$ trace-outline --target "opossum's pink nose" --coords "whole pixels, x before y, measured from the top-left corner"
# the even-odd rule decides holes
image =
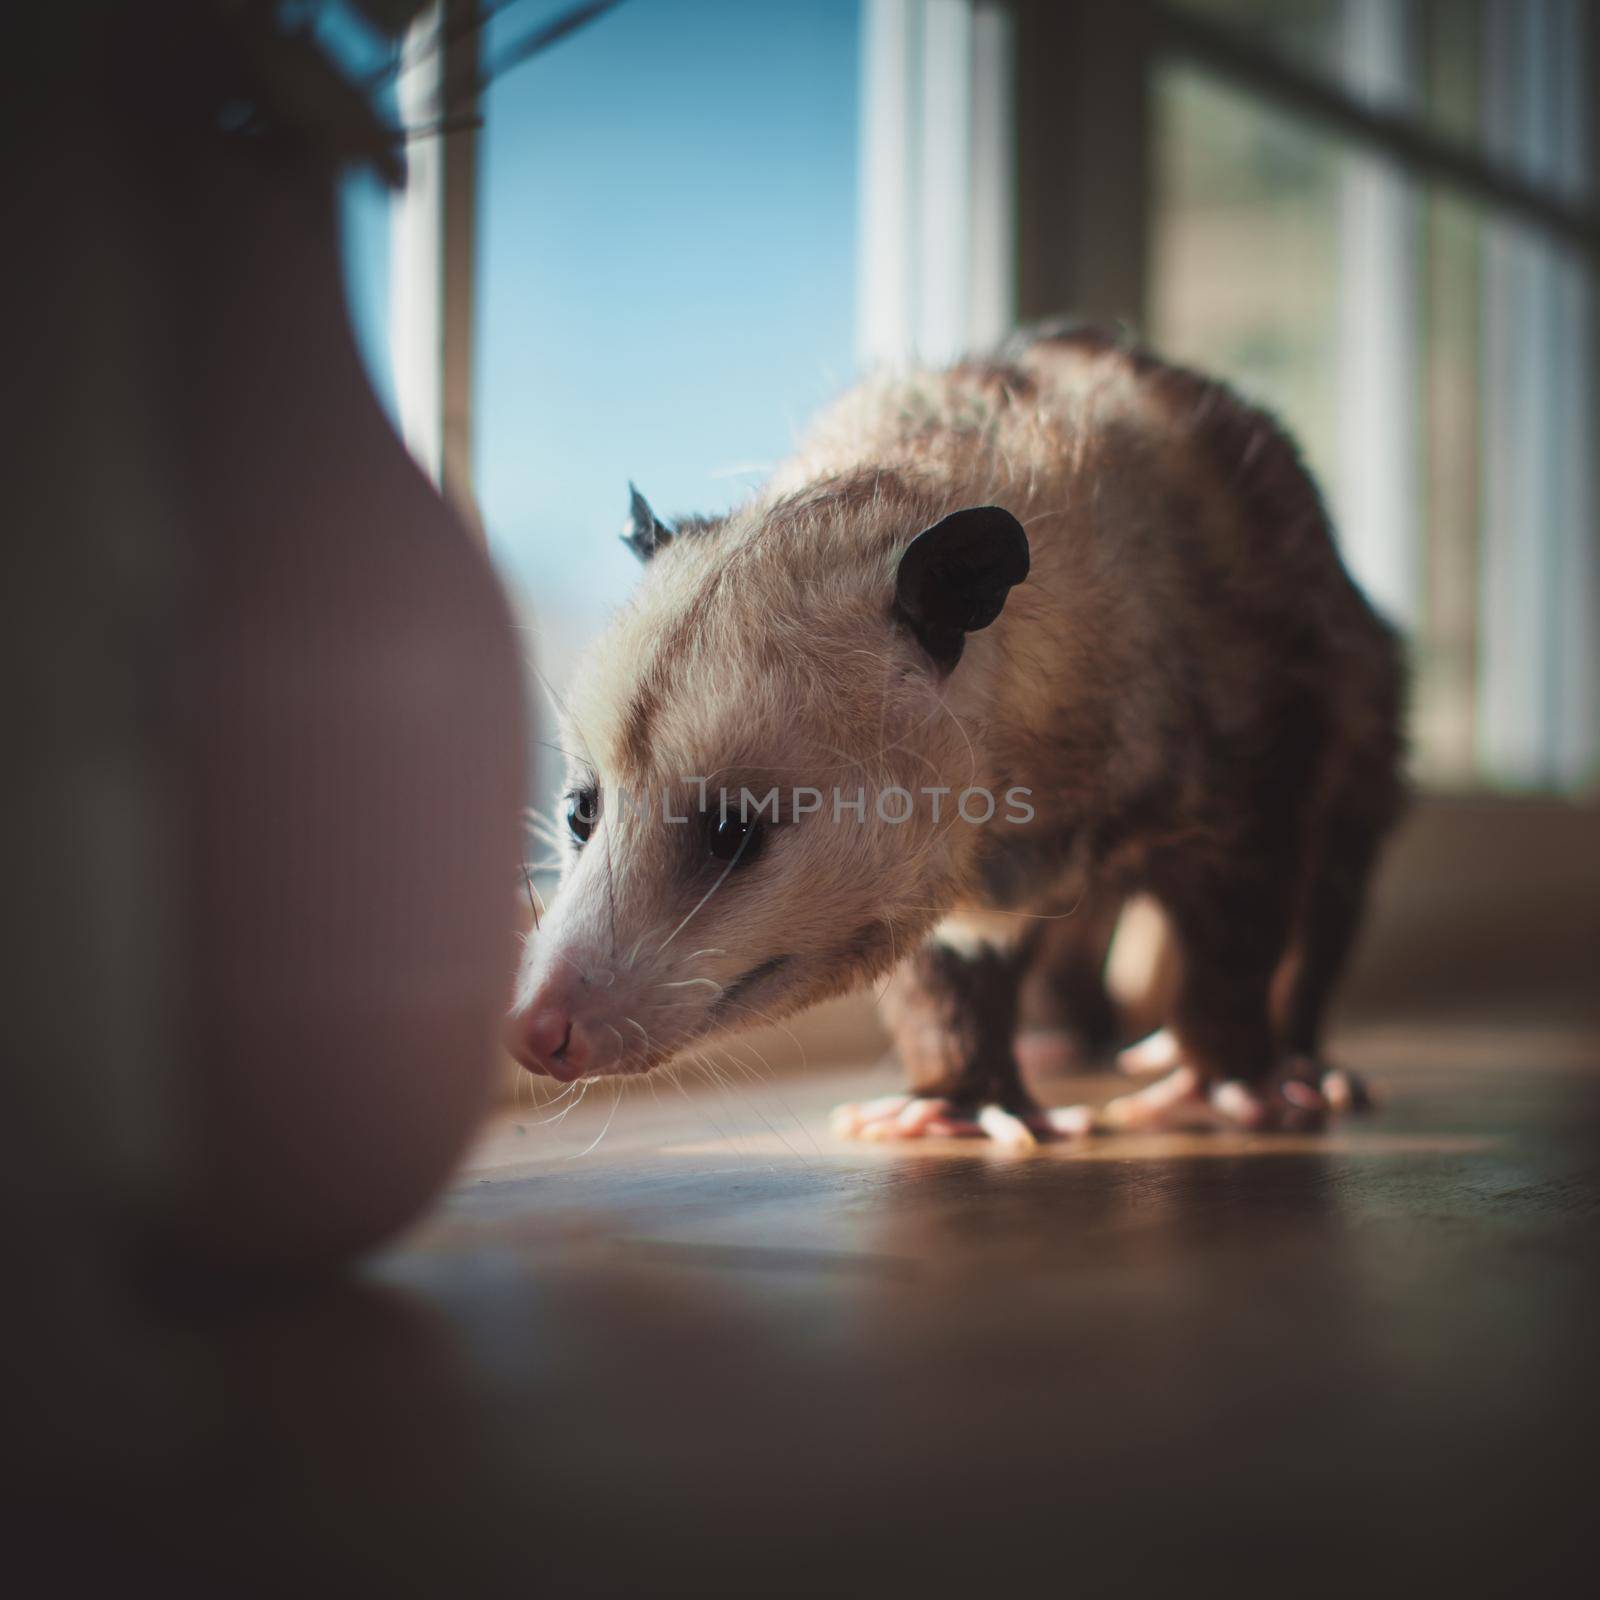
[[[536,999],[531,1006],[511,1019],[509,1047],[514,1058],[528,1070],[554,1077],[565,1082],[583,1075],[593,1057],[588,1033],[565,1006]]]

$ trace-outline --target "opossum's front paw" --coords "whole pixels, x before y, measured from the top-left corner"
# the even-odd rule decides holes
[[[831,1121],[834,1132],[843,1137],[874,1141],[933,1137],[986,1138],[1005,1148],[1032,1149],[1041,1140],[1090,1131],[1090,1117],[1035,1108],[1010,1108],[997,1104],[965,1106],[946,1098],[896,1094],[865,1102],[842,1104],[833,1111]]]
[[[1324,1125],[1330,1105],[1315,1081],[1291,1069],[1262,1084],[1249,1084],[1236,1080],[1209,1081],[1194,1067],[1182,1064],[1147,1087],[1111,1100],[1098,1114],[1095,1126],[1118,1131],[1175,1130],[1228,1128],[1255,1131],[1311,1131]]]

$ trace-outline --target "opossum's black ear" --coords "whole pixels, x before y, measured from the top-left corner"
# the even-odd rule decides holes
[[[1030,564],[1029,545],[1023,526],[1007,511],[989,505],[955,512],[920,533],[906,549],[897,572],[894,616],[909,628],[945,673],[953,669],[962,654],[966,634],[989,626],[1001,613],[1009,590],[1028,576]]]
[[[630,480],[630,513],[620,537],[641,561],[648,561],[674,538],[672,530],[658,518],[644,498]]]

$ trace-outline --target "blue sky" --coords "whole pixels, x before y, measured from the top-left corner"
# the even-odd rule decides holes
[[[544,606],[605,606],[625,594],[638,569],[616,538],[633,477],[662,514],[727,507],[755,481],[738,469],[777,461],[814,408],[849,382],[853,367],[858,52],[858,0],[630,0],[579,34],[508,73],[489,93],[483,145],[475,418],[477,485],[493,548],[510,578]],[[387,280],[383,203],[372,184],[356,184],[347,209],[348,267],[356,318],[381,388],[387,384],[381,347]],[[519,0],[490,22],[490,54],[564,6],[567,0]]]

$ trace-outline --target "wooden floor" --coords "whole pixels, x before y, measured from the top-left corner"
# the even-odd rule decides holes
[[[1384,1087],[1384,1109],[1320,1137],[1128,1137],[1008,1157],[986,1146],[841,1145],[825,1133],[828,1104],[895,1084],[888,1068],[626,1097],[615,1109],[605,1088],[555,1124],[525,1106],[497,1122],[438,1211],[352,1284],[195,1316],[191,1358],[213,1374],[210,1420],[178,1471],[127,1502],[223,1534],[205,1560],[257,1575],[310,1563],[321,1579],[393,1593],[1130,1593],[1535,1593],[1584,1581],[1596,1512],[1595,1419],[1600,1199],[1600,1040],[1582,1030],[1420,1026],[1348,1034],[1341,1054]],[[1064,1100],[1109,1092],[1095,1081],[1058,1086]]]

